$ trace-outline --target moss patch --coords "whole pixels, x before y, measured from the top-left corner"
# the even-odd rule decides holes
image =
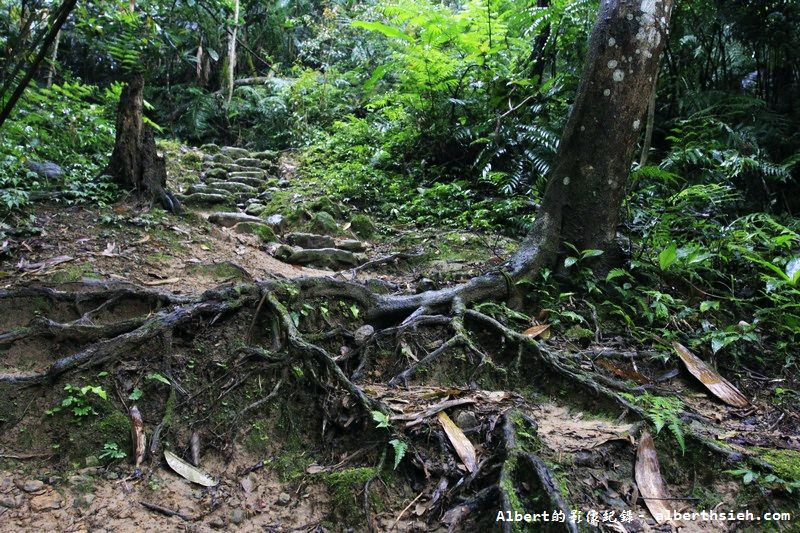
[[[770,450],[760,456],[774,468],[777,475],[785,480],[790,481],[796,480],[800,481],[800,452],[792,450]]]
[[[375,234],[377,230],[375,225],[369,216],[362,214],[355,214],[350,221],[352,231],[361,238],[372,238]]]
[[[338,519],[347,524],[354,525],[362,523],[365,518],[362,500],[359,496],[363,490],[365,483],[375,475],[375,468],[367,467],[356,467],[326,474],[323,479],[331,498],[332,509]],[[379,504],[377,495],[371,491],[371,503]]]

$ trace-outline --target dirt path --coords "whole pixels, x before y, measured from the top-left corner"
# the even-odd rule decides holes
[[[323,385],[301,362],[265,375],[242,339],[251,339],[257,316],[239,318],[223,331],[210,328],[223,312],[207,322],[197,321],[189,339],[158,336],[143,343],[136,358],[66,376],[54,387],[0,388],[8,403],[0,408],[0,531],[334,531],[363,530],[364,489],[387,438],[380,428],[367,427],[347,398],[309,395],[305,390]],[[192,172],[172,168],[172,188],[199,201],[222,201],[226,207],[200,206],[179,217],[139,209],[123,201],[111,210],[43,205],[33,211],[39,232],[6,244],[13,252],[0,261],[5,289],[42,286],[107,291],[132,283],[179,298],[242,282],[324,276],[363,281],[390,293],[445,284],[468,277],[503,253],[503,247],[487,246],[482,237],[465,233],[387,231],[382,238],[360,238],[342,213],[328,235],[314,233],[324,203],[317,184],[294,183],[294,165],[283,160],[279,176],[272,180],[264,160],[239,154],[240,158],[208,158]],[[643,425],[621,420],[608,406],[551,375],[495,339],[484,340],[493,358],[478,364],[469,350],[449,363],[425,372],[409,387],[386,388],[386,379],[443,345],[441,334],[414,327],[401,337],[395,358],[371,361],[363,371],[363,389],[389,407],[389,417],[418,442],[435,442],[442,404],[460,433],[474,445],[476,464],[490,457],[499,444],[490,440],[509,412],[527,412],[535,422],[535,438],[521,429],[518,434],[543,459],[572,510],[630,514],[630,521],[604,524],[600,529],[614,531],[729,531],[729,525],[686,522],[656,525],[634,481],[638,435]],[[600,357],[583,343],[564,336],[551,339],[551,344],[593,370],[647,385],[647,392],[678,395],[698,415],[717,424],[708,438],[742,454],[753,448],[799,450],[797,413],[779,413],[770,406],[769,391],[753,383],[742,384],[752,403],[746,410],[725,407],[671,362]],[[470,479],[467,462],[443,440],[437,453],[419,449],[408,452],[424,472],[403,466],[371,484],[369,512],[376,531],[444,531],[445,500]],[[37,371],[82,346],[80,339],[64,338],[55,343],[19,332],[43,319],[96,327],[158,314],[168,304],[126,300],[122,296],[95,309],[79,301],[50,301],[32,296],[3,301],[0,330],[21,335],[19,343],[2,338],[1,371]],[[741,509],[743,487],[719,471],[738,467],[692,444],[685,456],[667,422],[657,443],[670,505],[676,511]],[[190,483],[167,467],[159,454],[144,463],[141,476],[133,477],[126,416],[118,417],[135,401],[144,415],[147,437],[163,426],[170,446],[188,458],[193,428],[201,428],[203,447],[199,463],[218,483],[210,489]],[[341,343],[327,346],[346,362],[372,333],[358,327],[359,311],[355,306],[324,298],[297,304],[292,320],[313,327],[350,330]],[[462,528],[496,527],[494,506],[470,517]],[[269,393],[275,382],[276,406],[259,416],[248,406]],[[396,258],[363,270],[357,267],[399,252],[416,257],[422,249],[427,254],[410,264]],[[519,480],[520,494],[536,502],[532,478]],[[292,218],[291,227],[267,221],[269,213]],[[238,433],[230,434],[229,422],[247,411]],[[258,201],[274,212],[250,215]],[[182,418],[172,421],[176,389]],[[328,254],[306,262],[304,255],[322,249]],[[636,353],[616,340],[614,353]],[[128,456],[115,461],[113,444]],[[498,366],[516,369],[510,379]],[[200,152],[183,150],[201,161]],[[462,480],[447,485],[456,473]]]

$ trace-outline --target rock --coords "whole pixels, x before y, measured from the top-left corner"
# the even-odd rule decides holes
[[[241,222],[264,223],[263,219],[243,213],[233,212],[212,213],[208,218],[208,222],[225,227],[232,227]]]
[[[56,493],[52,493],[50,494],[45,494],[33,497],[30,501],[29,504],[32,510],[36,512],[40,512],[54,510],[61,508],[62,504],[60,496]]]
[[[314,215],[311,221],[312,227],[317,231],[324,234],[334,234],[338,232],[338,226],[332,215],[325,211],[320,211]]]
[[[373,222],[369,216],[362,214],[356,214],[350,219],[351,228],[354,233],[360,237],[367,239],[373,237],[377,230]]]
[[[257,236],[264,242],[276,241],[276,235],[270,226],[265,223],[247,222],[241,222],[236,224],[233,228],[236,233],[245,234],[252,234]]]
[[[221,517],[215,517],[209,521],[209,526],[214,529],[220,529],[224,528],[226,524],[225,520]]]
[[[333,238],[329,236],[306,233],[292,232],[294,233],[289,233],[285,236],[286,242],[292,245],[308,249],[333,248],[335,247]]]
[[[219,179],[223,180],[227,178],[228,172],[222,168],[216,167],[212,168],[205,172],[204,179]]]
[[[32,479],[34,480],[27,480],[17,485],[23,491],[30,493],[36,492],[42,490],[44,487],[44,482],[38,480]]]
[[[420,293],[436,289],[436,285],[434,281],[428,278],[422,278],[417,285],[417,293]]]
[[[113,471],[110,471],[105,474],[105,479],[110,480],[116,480],[120,477],[118,473]]]
[[[353,239],[346,239],[338,242],[336,245],[337,248],[353,252],[364,252],[366,248],[363,242]]]
[[[63,175],[63,169],[55,163],[49,162],[40,162],[29,160],[25,162],[26,168],[37,175],[42,178],[53,179],[53,180],[61,178]]]
[[[267,224],[269,224],[276,233],[280,234],[285,230],[286,222],[284,216],[279,214],[269,215],[266,219]]]
[[[373,326],[367,324],[357,329],[354,333],[354,339],[357,345],[362,345],[373,335],[375,331]]]
[[[233,199],[233,195],[229,191],[211,186],[202,184],[193,184],[188,188],[187,192],[189,195],[197,193],[204,194],[212,194],[225,195],[229,196]]]
[[[220,153],[213,156],[212,160],[216,163],[221,164],[232,164],[234,160],[230,157],[226,155]]]
[[[81,494],[75,497],[73,503],[73,507],[78,508],[83,508],[85,509],[90,507],[95,498],[94,494],[88,493],[86,494]]]
[[[471,429],[478,425],[478,420],[476,416],[473,411],[467,410],[463,410],[456,415],[455,423],[463,430]]]
[[[234,164],[242,167],[255,168],[262,168],[263,161],[253,158],[247,157],[239,158],[235,159]]]
[[[332,248],[322,248],[320,249],[303,249],[295,252],[285,261],[292,264],[312,264],[333,269],[358,266],[364,259],[348,251]]]
[[[273,161],[277,159],[278,153],[274,151],[264,151],[253,153],[252,156],[253,158],[258,159],[263,161],[266,160]]]
[[[179,199],[184,203],[188,205],[210,205],[231,203],[235,198],[224,190],[225,194],[219,193],[194,193],[180,196]]]
[[[254,216],[259,216],[266,208],[266,206],[260,203],[254,202],[256,203],[251,203],[246,207],[245,212],[246,214]]]
[[[96,467],[100,465],[100,461],[97,455],[89,455],[85,457],[84,462],[86,467]]]
[[[291,185],[290,184],[289,180],[282,178],[277,182],[277,186],[281,188],[287,188]]]
[[[252,186],[242,183],[227,181],[222,181],[214,179],[206,181],[210,186],[217,189],[221,189],[232,193],[250,195],[254,195],[258,193],[258,189]]]
[[[258,188],[262,188],[266,187],[266,183],[262,178],[248,176],[244,176],[239,173],[233,173],[228,176],[227,181],[232,182],[240,183],[254,187]]]
[[[217,145],[213,143],[207,143],[209,144],[204,144],[200,146],[200,150],[203,152],[210,154],[219,154],[220,152],[220,147]]]
[[[14,497],[10,495],[4,495],[0,494],[0,507],[8,508],[13,509],[22,506],[23,500],[21,496]]]
[[[279,505],[284,506],[288,505],[291,501],[291,496],[287,493],[283,492],[281,493],[280,493],[276,502]]]
[[[274,257],[282,261],[286,261],[295,253],[301,250],[300,248],[275,242],[267,244],[267,252]]]
[[[227,156],[233,159],[248,158],[251,154],[246,150],[241,148],[235,147],[226,146],[221,148],[220,151],[222,154]]]
[[[245,516],[244,515],[244,511],[241,509],[234,509],[231,515],[231,522],[235,524],[241,524],[244,520]]]

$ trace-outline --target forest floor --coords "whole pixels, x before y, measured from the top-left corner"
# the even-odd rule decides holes
[[[583,511],[581,528],[611,531],[798,531],[797,518],[777,524],[678,521],[656,524],[635,485],[637,442],[643,425],[613,404],[553,375],[487,335],[477,339],[491,360],[476,362],[467,351],[436,363],[403,386],[388,388],[386,380],[447,340],[437,328],[414,328],[396,348],[376,349],[358,384],[393,410],[392,421],[405,426],[412,444],[397,467],[385,431],[356,413],[345,397],[320,392],[307,366],[276,367],[243,355],[249,343],[261,342],[257,312],[237,316],[223,327],[213,326],[219,317],[192,322],[190,329],[149,339],[126,357],[63,374],[51,384],[23,386],[0,384],[0,453],[0,530],[7,531],[329,531],[366,530],[365,507],[377,531],[446,531],[441,516],[459,502],[458,488],[469,483],[472,466],[446,441],[437,433],[443,411],[472,443],[479,464],[497,444],[489,437],[510,410],[526,413],[537,424],[536,451],[548,467],[569,509]],[[108,209],[40,203],[32,212],[37,233],[3,245],[0,332],[16,332],[43,322],[100,325],[157,314],[163,303],[118,297],[94,309],[84,300],[53,300],[38,294],[7,296],[20,287],[47,287],[61,291],[108,291],[131,284],[180,297],[242,282],[324,276],[363,282],[385,292],[413,292],[463,281],[502,261],[515,246],[508,238],[434,228],[354,227],[353,213],[327,199],[323,186],[296,178],[294,162],[284,155],[276,164],[277,181],[259,198],[266,210],[257,216],[283,215],[262,227],[248,218],[230,225],[218,213],[244,209],[188,206],[184,215],[171,215],[123,201]],[[715,433],[705,435],[733,453],[723,458],[686,435],[686,452],[666,426],[655,439],[670,508],[681,511],[750,509],[757,514],[791,507],[791,496],[722,471],[752,468],[729,460],[755,450],[784,478],[800,477],[800,415],[774,405],[775,389],[793,389],[797,384],[756,374],[738,375],[736,385],[749,400],[748,408],[734,408],[717,401],[673,359],[636,358],[640,347],[623,337],[607,335],[597,322],[590,336],[541,331],[552,349],[577,354],[586,369],[631,383],[655,397],[678,396],[698,420],[714,421]],[[142,413],[148,438],[158,426],[164,444],[181,456],[190,458],[194,433],[200,437],[199,466],[219,482],[211,488],[189,482],[168,467],[160,455],[144,460],[142,475],[134,476],[127,412],[134,402]],[[349,331],[327,345],[345,362],[371,332],[359,327],[359,308],[344,301],[319,299],[292,307],[294,321],[322,337],[330,325]],[[0,371],[35,371],[84,346],[87,339],[42,330],[37,335],[0,336]],[[169,172],[171,189],[190,194],[224,194],[226,185],[201,180],[204,153],[170,144]],[[327,234],[326,255],[287,262],[299,249],[279,245],[292,232]],[[490,506],[467,518],[463,529],[500,528],[494,520],[501,506]],[[518,484],[531,513],[551,508],[537,502],[534,480],[521,479]],[[630,513],[631,521],[602,522],[603,512]],[[669,408],[649,407],[670,426]],[[600,512],[600,524],[587,524],[590,510]],[[250,407],[274,389],[270,402]],[[541,530],[537,525],[519,523],[521,529]],[[334,223],[318,214],[329,210]]]

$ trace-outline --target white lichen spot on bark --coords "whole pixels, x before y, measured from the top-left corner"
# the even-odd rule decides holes
[[[563,179],[563,183],[565,186],[569,185],[570,181],[570,178],[568,177],[564,177]]]
[[[617,60],[611,59],[607,64],[608,68],[611,69],[615,69],[618,64]]]
[[[638,130],[641,124],[640,120],[638,119],[633,122],[633,127],[634,131]]]
[[[610,89],[605,89],[603,92],[604,96],[610,96],[611,92]]]
[[[615,38],[611,37],[608,40],[608,46],[610,47],[615,45],[616,43],[616,42]]]
[[[616,69],[613,73],[612,78],[614,82],[621,82],[624,78],[625,74],[623,70],[620,69]]]

